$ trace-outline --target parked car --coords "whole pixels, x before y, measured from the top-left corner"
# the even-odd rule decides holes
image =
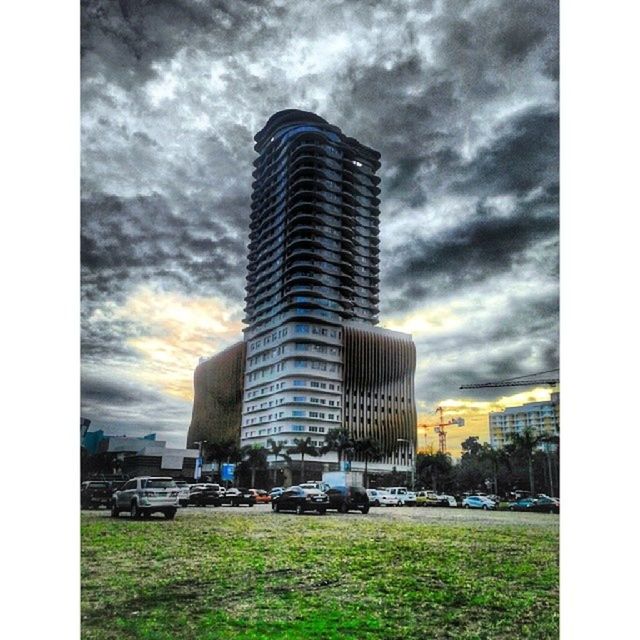
[[[446,494],[442,494],[438,496],[440,502],[440,506],[453,507],[458,507],[458,502],[454,496]]]
[[[416,506],[440,506],[440,501],[436,492],[428,490],[422,490],[417,492],[416,497]]]
[[[98,508],[102,505],[109,507],[112,500],[112,489],[111,482],[107,481],[86,481],[81,483],[80,500],[82,509],[89,509]]]
[[[542,496],[538,498],[533,498],[529,497],[520,499],[516,501],[509,503],[508,507],[510,511],[530,512],[559,513],[559,501],[553,499],[546,496]]]
[[[296,485],[303,489],[316,489],[325,492],[330,488],[328,484],[320,481],[309,481],[298,485]]]
[[[399,506],[416,506],[416,494],[405,487],[390,487],[385,489],[389,494],[398,498]]]
[[[146,517],[155,512],[162,512],[167,519],[173,519],[179,506],[179,490],[172,478],[168,477],[137,477],[126,482],[121,489],[113,494],[111,513],[112,517],[117,517],[122,512],[129,512],[132,518]]]
[[[329,509],[335,509],[342,513],[346,513],[350,510],[358,510],[365,514],[369,513],[370,503],[366,490],[362,487],[353,486],[349,487],[340,486],[329,488],[326,492],[329,502]]]
[[[472,495],[467,497],[463,499],[462,504],[463,508],[472,508],[488,510],[492,510],[496,508],[496,503],[485,496]]]
[[[221,497],[221,504],[226,504],[232,506],[246,505],[252,507],[256,502],[255,496],[246,488],[229,488]]]
[[[275,487],[273,488],[272,488],[269,495],[270,495],[272,502],[274,498],[275,498],[283,493],[285,489],[284,487]]]
[[[267,492],[263,490],[249,489],[253,496],[254,494],[256,504],[265,504],[271,502],[271,496]]]
[[[560,504],[558,499],[547,496],[542,495],[537,498],[534,510],[538,512],[554,513],[559,514]]]
[[[286,511],[295,511],[298,515],[302,515],[305,511],[316,511],[320,514],[323,515],[329,507],[329,501],[327,494],[317,489],[310,488],[304,489],[299,486],[292,486],[272,501],[272,509],[277,512]]]
[[[370,506],[374,506],[378,507],[382,505],[381,499],[382,497],[380,491],[375,489],[367,489],[367,494],[369,498]]]
[[[508,504],[509,511],[527,511],[531,510],[531,507],[535,502],[533,498],[527,498],[521,498]]]
[[[382,490],[377,489],[380,501],[381,506],[396,507],[400,504],[397,495],[391,495],[389,492]]]
[[[179,490],[179,504],[182,508],[188,506],[190,497],[190,489],[189,485],[186,481],[182,480],[176,480],[175,483]]]
[[[203,484],[195,485],[190,492],[189,503],[194,506],[210,506],[219,507],[222,503],[222,498],[219,485],[207,483],[208,484]]]

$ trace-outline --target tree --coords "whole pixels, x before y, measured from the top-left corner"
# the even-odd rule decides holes
[[[443,488],[440,482],[441,478],[448,478],[451,474],[453,465],[450,454],[438,451],[436,452],[418,454],[416,458],[416,472],[423,485],[430,484],[433,490],[437,492],[439,486]]]
[[[278,457],[282,457],[286,463],[290,464],[292,458],[285,452],[286,450],[285,445],[278,443],[273,439],[269,439],[267,442],[268,447],[267,452],[274,456],[273,480],[273,484],[275,487],[277,475],[277,469],[276,465]]]
[[[532,495],[535,493],[535,484],[533,462],[533,454],[535,449],[543,440],[547,436],[534,435],[531,429],[527,428],[520,433],[513,433],[511,436],[511,442],[507,449],[512,451],[513,453],[522,455],[525,459],[528,465],[528,470],[530,491]]]
[[[232,448],[235,447],[235,441],[231,440],[220,442],[208,442],[204,445],[203,454],[204,459],[208,461],[217,463],[219,470],[223,462],[229,460],[229,454]]]
[[[510,461],[507,452],[503,449],[495,449],[485,442],[482,446],[478,454],[480,460],[489,464],[492,472],[494,494],[499,495],[498,484],[498,474],[500,466],[503,465],[510,468]]]
[[[347,454],[348,459],[354,450],[354,441],[349,435],[347,429],[335,428],[328,431],[325,438],[325,443],[321,449],[321,453],[325,453],[331,451],[336,451],[338,455],[338,461],[340,467],[341,465],[343,454]]]
[[[553,457],[551,447],[548,445],[554,445],[555,449],[555,453],[559,456],[559,451],[560,439],[559,434],[554,434],[550,435],[545,435],[541,437],[540,442],[544,444],[544,450],[546,455],[546,459],[548,467],[549,491],[550,495],[554,495],[556,489],[560,489],[556,485],[554,488],[554,466],[551,461]]]
[[[251,488],[255,488],[255,477],[257,468],[266,468],[267,458],[266,449],[251,445],[247,445],[242,448],[243,462],[251,471]]]
[[[297,454],[301,455],[301,477],[304,481],[305,456],[317,456],[321,454],[316,447],[311,444],[311,436],[304,439],[294,438],[294,444],[295,446],[288,449],[288,454]]]
[[[374,461],[379,460],[382,456],[381,444],[377,440],[370,438],[364,438],[359,440],[355,440],[353,443],[353,448],[356,454],[361,455],[364,459],[365,466],[364,471],[364,484],[365,488],[368,488],[368,464],[369,460]]]
[[[479,442],[479,436],[470,436],[461,443],[462,455],[462,460],[466,457],[472,457],[478,455],[482,447]]]

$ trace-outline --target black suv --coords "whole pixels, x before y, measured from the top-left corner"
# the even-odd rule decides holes
[[[370,503],[366,490],[362,487],[348,487],[340,486],[331,488],[326,491],[329,501],[329,509],[336,509],[341,513],[346,513],[350,510],[358,510],[365,514],[369,513]]]
[[[102,505],[109,507],[111,504],[113,491],[111,482],[107,481],[86,481],[81,484],[81,490],[80,497],[82,509],[87,509],[98,508]]]
[[[222,503],[221,497],[220,486],[213,484],[201,484],[193,487],[190,493],[189,500],[189,504],[196,506],[204,506],[211,505],[218,508]]]

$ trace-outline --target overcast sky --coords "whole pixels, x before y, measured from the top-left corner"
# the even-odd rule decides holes
[[[459,451],[459,440],[473,433],[486,438],[488,409],[547,396],[544,390],[461,392],[459,385],[517,376],[558,367],[558,5],[556,0],[452,1],[307,1],[93,0],[82,1],[82,412],[96,428],[135,436],[154,431],[175,446],[184,446],[191,413],[193,371],[200,355],[210,355],[241,338],[254,135],[274,112],[287,108],[310,109],[381,154],[381,325],[412,333],[418,350],[416,393],[421,423],[435,423],[434,408],[443,403],[450,415],[465,415],[468,426],[449,435],[452,454]]]

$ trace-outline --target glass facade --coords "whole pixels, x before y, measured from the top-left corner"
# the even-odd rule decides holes
[[[292,110],[275,114],[256,136],[257,157],[254,172],[245,313],[247,350],[241,443],[264,444],[268,438],[291,440],[291,434],[326,433],[329,429],[342,426],[343,362],[342,323],[350,319],[374,325],[378,319],[379,247],[378,153],[343,135],[341,131],[314,114]],[[255,428],[258,424],[266,424],[266,432]],[[276,406],[283,411],[269,411]]]

